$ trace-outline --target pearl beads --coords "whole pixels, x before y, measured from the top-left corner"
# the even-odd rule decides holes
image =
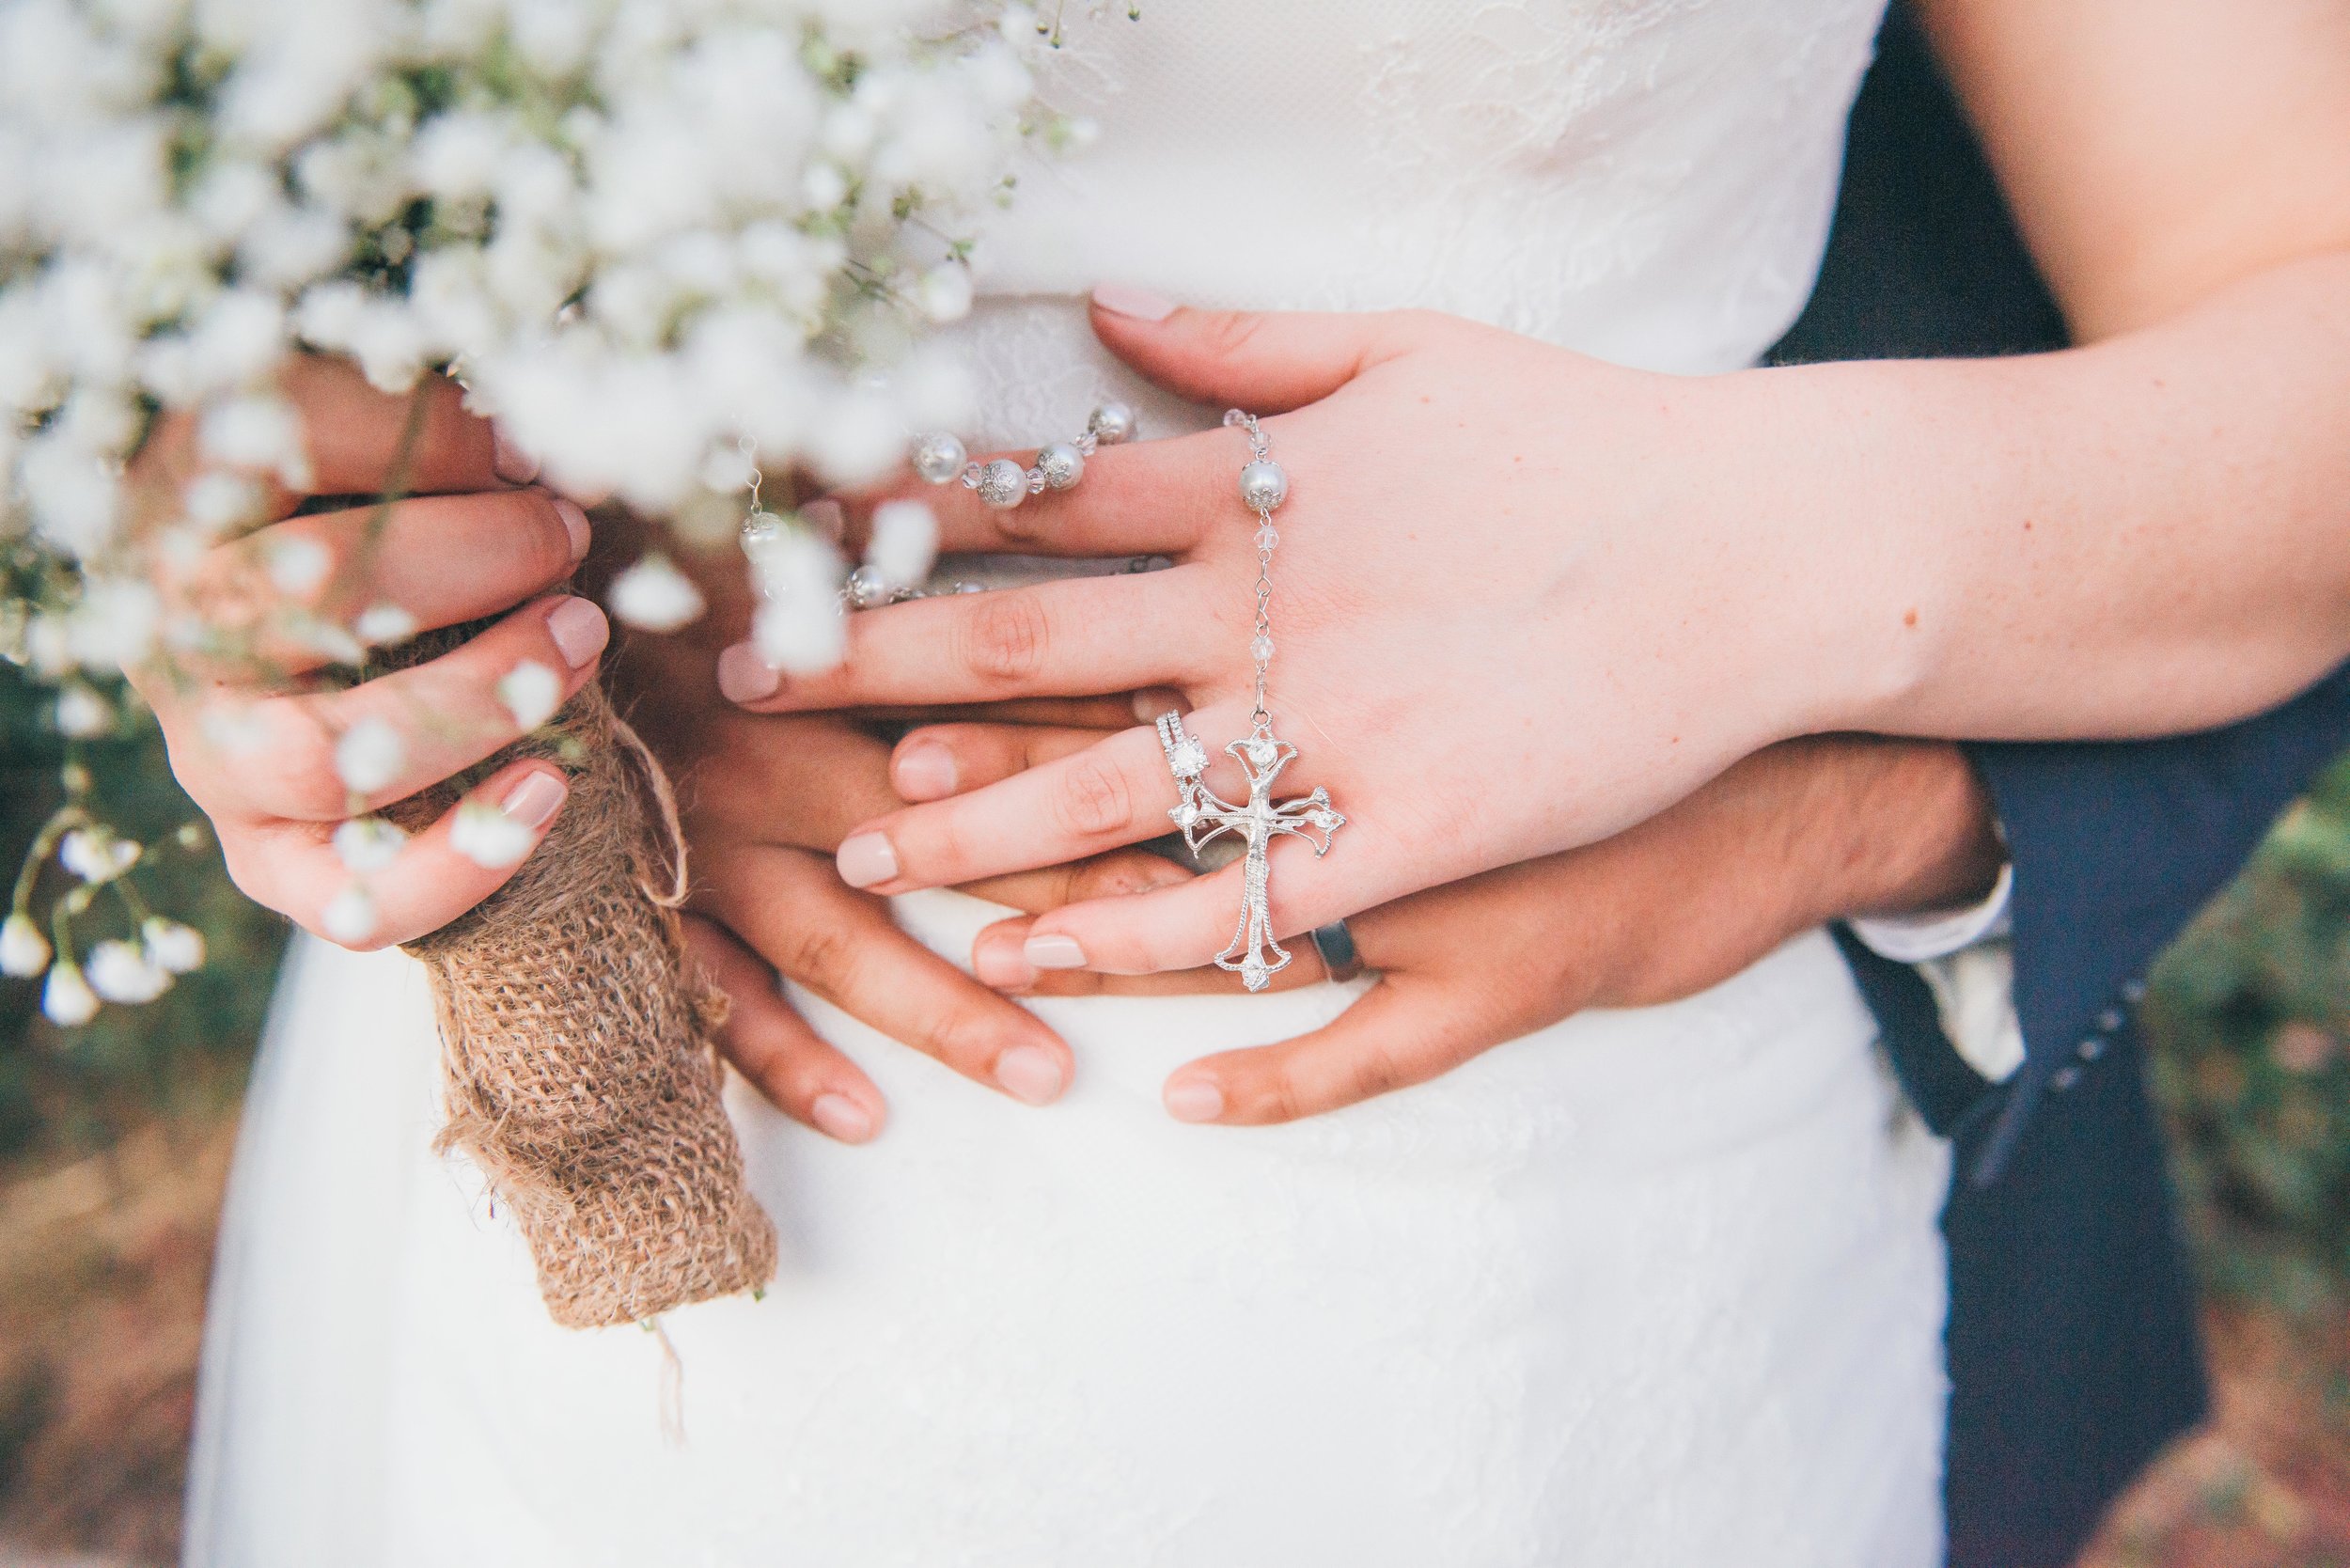
[[[1136,430],[1136,418],[1133,410],[1121,401],[1106,400],[1095,408],[1089,416],[1087,430],[1102,445],[1118,445],[1131,438]]]
[[[1046,486],[1057,491],[1069,490],[1079,482],[1085,468],[1085,458],[1075,445],[1068,443],[1055,443],[1038,451],[1035,465]]]
[[[929,483],[942,485],[951,481],[962,474],[968,456],[963,442],[950,433],[937,432],[921,437],[913,450],[912,463],[918,475]]]
[[[1288,485],[1286,474],[1279,464],[1269,459],[1259,459],[1249,463],[1243,468],[1240,478],[1240,493],[1245,503],[1253,510],[1262,512],[1277,509],[1286,499]]]
[[[1017,506],[1028,493],[1028,476],[1020,464],[1010,460],[998,458],[981,465],[974,489],[982,503],[993,509],[1007,510]]]

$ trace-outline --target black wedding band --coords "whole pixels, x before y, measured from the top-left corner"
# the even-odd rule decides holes
[[[1328,979],[1335,982],[1345,982],[1357,977],[1366,970],[1346,920],[1340,919],[1315,929],[1310,933],[1310,940],[1324,964]]]

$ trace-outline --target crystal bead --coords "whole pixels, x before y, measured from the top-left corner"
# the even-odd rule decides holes
[[[1277,548],[1279,542],[1279,536],[1277,529],[1268,524],[1260,528],[1254,538],[1254,546],[1261,552],[1270,552]]]
[[[1242,972],[1246,988],[1252,992],[1264,989],[1269,982],[1269,970],[1262,960],[1253,955],[1244,962]]]
[[[1275,646],[1269,635],[1259,635],[1250,644],[1250,652],[1253,660],[1261,664],[1269,662],[1274,655]]]

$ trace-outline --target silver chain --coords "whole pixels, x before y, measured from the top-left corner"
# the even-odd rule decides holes
[[[1270,604],[1272,595],[1271,564],[1280,539],[1268,504],[1252,506],[1261,522],[1255,539],[1261,567],[1255,588],[1256,607],[1254,633],[1250,650],[1254,666],[1255,699],[1252,725],[1270,723],[1266,701],[1269,668],[1274,651],[1271,630]],[[1226,413],[1224,424],[1244,429],[1252,448],[1252,462],[1270,462],[1269,440],[1256,416],[1236,409]]]

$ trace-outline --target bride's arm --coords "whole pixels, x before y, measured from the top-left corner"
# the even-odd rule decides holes
[[[2298,4],[2211,5],[2207,0],[1928,0],[1923,15],[2082,349],[2020,360],[1833,366],[1732,379],[1756,431],[1805,436],[1789,453],[1851,570],[1821,607],[1852,636],[1846,666],[1887,683],[1840,692],[1841,721],[1919,733],[2022,737],[2143,734],[2215,724],[2285,697],[2338,661],[2350,644],[2350,7]],[[1817,463],[1822,430],[1846,430],[1841,463]]]

